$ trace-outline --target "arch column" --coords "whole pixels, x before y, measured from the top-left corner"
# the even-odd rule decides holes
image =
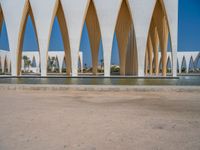
[[[31,7],[32,11],[35,21],[36,31],[38,39],[38,43],[40,55],[41,71],[41,76],[47,76],[47,69],[48,51],[50,38],[52,26],[53,26],[53,21],[58,5],[58,1],[56,0],[51,0],[53,1],[47,0],[29,0],[30,2]]]
[[[148,41],[148,58],[149,62],[148,60],[149,66],[149,74],[152,75],[153,71],[153,67],[152,62],[153,64],[153,59],[152,55],[153,53],[153,49],[151,39],[149,36]]]
[[[59,68],[59,73],[62,73],[62,64],[64,57],[63,59],[63,55],[57,55],[57,57]]]
[[[155,24],[154,23],[150,32],[152,33],[150,33],[153,49],[154,57],[155,71],[155,75],[158,76],[159,72],[159,62],[158,58],[159,44],[159,40],[157,30],[157,26],[156,28]]]
[[[149,63],[148,64],[149,60],[149,54],[148,56],[149,51],[147,47],[145,55],[145,75],[147,76],[148,75]]]
[[[166,71],[167,65],[167,51],[168,37],[168,33],[169,35],[167,24],[166,17],[160,13],[160,15],[157,11],[157,15],[156,19],[158,23],[157,24],[159,37],[161,52],[162,69],[162,74],[165,78],[166,74],[167,70]],[[160,21],[162,22],[159,22]]]
[[[126,57],[127,51],[127,47],[129,35],[131,27],[132,21],[131,22],[131,17],[128,9],[127,4],[125,0],[123,0],[120,10],[117,23],[116,26],[116,33],[118,44],[119,50],[120,66],[120,75],[125,75]]]
[[[40,62],[41,66],[40,64],[41,70],[41,76],[43,77],[47,76],[47,68],[48,62],[47,64],[48,56],[48,52],[46,51],[47,47],[47,46],[44,44],[48,41],[44,40],[44,43],[42,39],[39,39],[39,43],[42,43],[38,45],[40,45],[40,49],[44,51],[41,51],[40,54]]]
[[[108,0],[93,0],[94,4],[95,5],[101,31],[102,41],[103,49],[104,67],[104,76],[109,77],[110,75],[111,57],[111,53],[113,41],[114,32],[116,25],[118,15],[122,1],[123,0],[116,0],[112,1]]]
[[[63,7],[63,10],[67,26],[68,27],[69,41],[71,53],[71,68],[72,76],[78,76],[78,59],[80,44],[81,36],[87,11],[89,6],[89,0],[81,0],[83,1],[77,0],[60,0]],[[67,61],[67,56],[66,59]]]
[[[9,61],[8,64],[8,73],[11,73],[11,61]]]
[[[186,60],[186,73],[189,73],[190,60],[190,56],[188,55],[187,54],[185,58]]]
[[[137,46],[137,54],[138,62],[137,73],[139,77],[144,76],[145,70],[145,54],[147,45],[147,41],[148,33],[150,25],[154,7],[155,7],[156,0],[128,0],[130,11],[131,9],[131,14],[134,25],[135,30],[135,34]]]
[[[57,10],[57,16],[60,28],[62,36],[64,47],[64,55],[66,59],[65,58],[66,68],[66,74],[69,75],[71,74],[71,50],[70,46],[68,33],[67,26],[66,21],[65,23],[65,18],[63,8],[60,2],[59,2]],[[61,65],[61,69],[62,71],[62,67]]]
[[[179,67],[179,74],[183,73],[182,72],[182,59],[183,57],[182,56],[178,56],[177,61],[178,59],[179,65],[178,63]]]
[[[11,71],[12,76],[17,76],[18,74],[17,68],[18,70],[17,63],[18,63],[17,60],[18,52],[17,54],[18,45],[19,35],[21,31],[20,27],[21,25],[22,18],[25,6],[25,0],[14,0],[16,1],[10,0],[3,0],[5,1],[1,1],[1,7],[3,11],[4,15],[4,18],[7,30],[8,36],[9,45],[10,49],[10,57],[12,61],[11,64]]]
[[[162,64],[163,64],[162,68],[162,72],[163,76],[166,76],[167,74],[167,52],[168,38],[169,33],[168,30],[166,18],[165,16],[163,19],[163,41],[161,43],[162,57]]]
[[[4,69],[5,63],[5,56],[1,56],[1,61],[2,73],[6,72],[5,71],[5,67]]]
[[[81,73],[83,73],[83,53],[81,52],[79,52],[79,58],[81,70]]]
[[[99,24],[95,8],[93,1],[91,0],[90,3],[87,14],[86,19],[86,23],[88,31],[90,42],[92,57],[92,68],[93,74],[97,74],[98,62],[98,56],[100,41],[101,36]]]
[[[137,52],[137,47],[135,37],[135,33],[134,28],[135,27],[131,26],[131,30],[129,34],[129,39],[127,48],[126,59],[126,75],[137,75],[138,71],[138,67],[137,69],[138,65]]]
[[[168,19],[170,34],[171,39],[172,55],[172,74],[174,77],[177,76],[177,56],[178,40],[178,6],[179,0],[163,0],[165,6],[166,12]]]

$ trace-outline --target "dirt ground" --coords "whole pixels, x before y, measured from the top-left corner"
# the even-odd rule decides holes
[[[0,150],[89,150],[200,150],[200,92],[114,92],[68,91],[64,92],[40,91],[24,91],[0,90]]]

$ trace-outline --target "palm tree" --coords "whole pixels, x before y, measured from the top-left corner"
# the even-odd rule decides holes
[[[31,63],[31,61],[29,57],[25,56],[23,56],[24,65],[24,69],[28,67],[28,71],[29,71]]]

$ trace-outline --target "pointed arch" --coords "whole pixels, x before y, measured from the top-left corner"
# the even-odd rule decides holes
[[[153,62],[153,66],[156,68],[153,70],[153,74],[154,72],[156,76],[157,75],[159,74],[159,38],[157,28],[153,19],[152,20],[149,31],[149,36],[151,40],[152,48],[153,49],[151,55],[153,55],[153,60],[154,60]],[[148,42],[150,41],[146,41]],[[148,47],[148,43],[147,44]]]
[[[55,67],[56,73],[59,73],[60,69],[59,71],[60,66],[58,58],[58,56],[56,56],[55,59]]]
[[[196,71],[195,70],[195,66],[193,56],[191,56],[189,62],[189,67],[188,65],[189,69],[188,67],[188,73]]]
[[[195,69],[198,73],[200,71],[200,51],[195,59]]]
[[[80,66],[79,65],[80,69],[80,72],[83,73],[83,56],[82,52],[79,52],[78,59],[78,63]]]
[[[0,30],[2,28],[3,20],[3,13],[0,5]]]
[[[34,55],[31,62],[33,63],[31,63],[31,67],[35,67],[33,68],[37,67],[36,59]]]
[[[187,65],[186,58],[184,55],[182,60],[181,67],[181,73],[186,73],[187,69]]]
[[[4,66],[4,73],[8,73],[8,63],[7,56],[5,56],[4,64],[3,68]]]
[[[62,63],[62,72],[66,72],[66,57],[64,56]]]
[[[117,17],[115,29],[117,40],[119,52],[119,61],[120,71],[120,75],[133,75],[137,74],[137,50],[135,34],[131,12],[129,6],[129,5],[126,0],[122,0],[120,8],[118,13],[118,17]]]
[[[161,66],[163,66],[161,57],[160,59],[159,64],[159,73],[163,73],[162,72],[163,67]]]
[[[64,49],[64,56],[66,59],[65,58],[66,63],[65,61],[66,67],[66,71],[67,75],[70,75],[71,73],[71,69],[72,65],[71,67],[72,62],[71,57],[71,49],[69,39],[68,29],[67,24],[65,19],[65,15],[64,12],[63,7],[60,0],[57,0],[56,3],[55,10],[54,8],[55,13],[53,17],[51,30],[49,40],[50,42],[50,38],[52,33],[53,22],[54,22],[56,17],[57,17],[61,33]],[[49,41],[49,45],[50,47],[50,43]]]
[[[6,24],[4,18],[3,10],[2,9],[0,4],[0,38],[2,38],[2,32],[4,28],[5,32],[5,36],[7,36],[3,38],[9,38],[8,37],[8,36]],[[6,39],[6,43],[7,41],[6,46],[7,50],[10,50],[9,46],[9,42],[8,39]],[[5,45],[5,42],[4,43]]]
[[[92,64],[92,71],[95,76],[97,74],[98,62],[99,51],[101,36],[100,26],[97,14],[95,5],[93,1],[94,0],[90,0],[87,7],[86,12],[84,19],[85,25],[86,25],[89,39],[91,52]],[[81,36],[83,35],[83,30],[84,26],[83,25]],[[79,46],[81,46],[80,44]]]
[[[179,60],[177,58],[177,73],[181,73],[179,66]]]
[[[149,29],[148,37],[150,36],[152,37],[153,51],[154,55],[156,58],[154,59],[158,59],[158,57],[157,53],[159,50],[159,46],[157,45],[160,45],[161,52],[162,68],[162,75],[165,76],[166,76],[167,70],[167,56],[168,40],[170,36],[170,32],[169,28],[168,17],[165,8],[163,0],[156,0],[156,2],[153,13]],[[147,41],[147,45],[148,47],[148,43]],[[171,45],[171,42],[170,43]],[[157,73],[156,74],[157,76]]]
[[[51,57],[49,56],[48,55],[47,64],[47,72],[51,72],[52,65],[51,61]]]
[[[22,18],[20,26],[20,30],[18,38],[17,54],[17,75],[20,75],[21,73],[21,66],[22,62],[21,64],[22,58],[22,52],[24,40],[25,31],[28,18],[30,16],[33,26],[35,34],[36,34],[36,40],[38,45],[38,39],[36,27],[34,18],[31,6],[29,0],[27,0],[25,4]],[[40,47],[38,50],[40,54]]]
[[[167,63],[167,73],[171,73],[172,69],[172,64],[170,56],[168,56]]]

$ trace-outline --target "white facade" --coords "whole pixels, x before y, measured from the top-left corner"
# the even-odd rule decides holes
[[[28,14],[32,17],[36,31],[39,49],[40,60],[36,60],[41,63],[41,76],[47,76],[47,65],[50,36],[54,19],[57,14],[62,30],[65,48],[65,55],[68,61],[67,63],[71,66],[67,71],[73,76],[78,76],[78,61],[80,45],[80,41],[85,20],[90,28],[88,28],[90,35],[90,42],[94,45],[93,54],[93,68],[96,68],[95,64],[96,54],[95,47],[98,47],[99,41],[98,35],[101,37],[103,46],[104,70],[104,76],[110,76],[111,54],[114,33],[116,32],[118,36],[118,43],[121,47],[120,52],[121,56],[120,63],[121,64],[120,68],[125,68],[125,56],[124,52],[127,48],[128,42],[128,38],[126,38],[131,31],[130,27],[134,27],[134,39],[136,42],[135,50],[136,50],[135,56],[131,56],[130,58],[137,58],[137,64],[136,71],[138,76],[145,76],[145,59],[149,35],[151,31],[149,26],[152,26],[153,19],[154,17],[155,23],[152,29],[157,29],[157,34],[158,34],[161,47],[163,43],[162,61],[165,64],[167,60],[167,52],[165,46],[166,41],[164,37],[170,33],[172,51],[171,55],[173,67],[173,76],[176,76],[177,65],[177,52],[178,14],[178,0],[0,0],[0,12],[1,10],[0,25],[4,19],[7,28],[10,51],[9,56],[9,62],[11,62],[11,72],[12,76],[16,76],[20,75],[21,66],[22,48],[24,30]],[[130,23],[126,23],[129,19]],[[163,76],[165,76],[165,72],[163,72]],[[124,42],[123,39],[127,39]],[[154,39],[152,39],[153,44]]]

